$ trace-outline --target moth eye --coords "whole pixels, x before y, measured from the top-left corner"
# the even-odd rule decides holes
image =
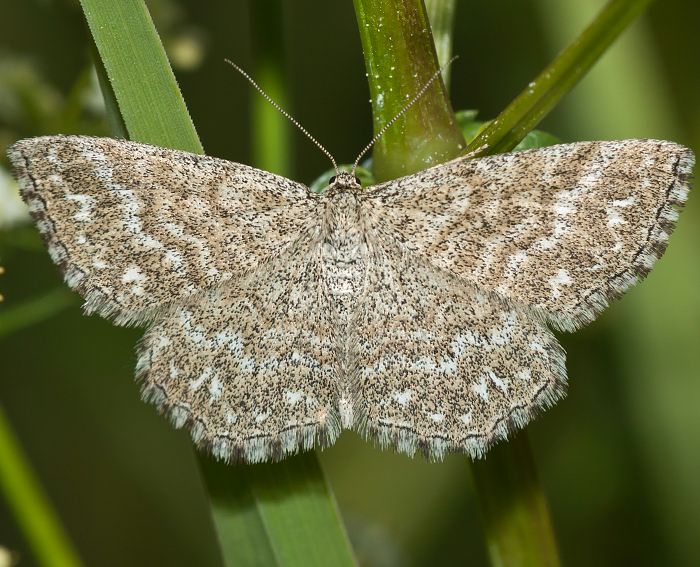
[[[358,185],[361,185],[361,181],[359,177],[357,176],[355,176],[355,180]]]
[[[332,176],[329,181],[329,184],[333,184],[336,180],[336,176]]]

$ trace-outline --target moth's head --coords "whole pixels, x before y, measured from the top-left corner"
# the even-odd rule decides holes
[[[356,192],[362,190],[360,179],[352,173],[344,171],[339,171],[336,175],[330,178],[327,191],[336,193],[338,192],[349,191]]]

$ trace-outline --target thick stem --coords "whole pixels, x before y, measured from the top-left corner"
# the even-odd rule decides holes
[[[492,448],[484,459],[473,463],[472,472],[481,509],[488,551],[492,567],[557,567],[559,563],[556,542],[545,496],[537,477],[536,468],[526,432],[522,431],[505,443]]]
[[[474,469],[478,496],[484,511],[486,539],[493,565],[558,565],[556,546],[543,492],[538,484],[534,464],[525,433],[521,432],[515,440],[491,450],[485,461],[475,464]],[[429,77],[438,67],[428,27],[425,23],[422,2],[374,2],[370,0],[356,0],[355,3],[370,80],[376,128],[386,122],[420,84],[420,77]],[[395,176],[398,170],[405,174],[454,158],[462,153],[460,137],[454,134],[455,120],[443,85],[438,84],[426,94],[421,104],[408,112],[403,128],[388,132],[383,144],[373,152],[375,173],[380,180]],[[503,563],[503,559],[527,558],[530,562]],[[442,20],[439,27],[449,29],[452,23]],[[441,47],[449,53],[450,45]],[[437,152],[431,149],[431,143],[438,148]],[[429,129],[422,127],[427,123],[431,124]]]
[[[354,0],[370,88],[375,132],[394,117],[431,77],[439,67],[427,14],[422,0]],[[374,173],[377,180],[381,181],[407,175],[451,159],[463,151],[466,144],[457,125],[443,82],[439,80],[433,83],[422,98],[384,134],[374,147]]]
[[[445,86],[449,91],[449,79],[451,71],[451,66],[445,67],[452,55],[452,42],[454,27],[454,17],[456,5],[456,0],[425,0],[425,6],[431,26],[432,33],[439,64],[443,68],[442,75]]]
[[[488,547],[492,565],[514,567],[545,566],[558,566],[559,562],[554,535],[543,493],[538,483],[534,464],[525,433],[521,432],[515,439],[491,450],[484,460],[474,464],[473,473],[483,515]],[[616,38],[649,4],[651,0],[611,0],[580,36],[575,39],[466,149],[470,152],[482,147],[480,156],[512,150],[558,102],[582,78]]]

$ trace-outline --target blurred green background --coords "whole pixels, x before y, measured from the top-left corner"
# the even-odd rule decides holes
[[[0,317],[28,301],[45,296],[38,309],[57,313],[33,325],[0,331],[0,404],[87,566],[219,565],[206,494],[186,434],[172,430],[152,408],[142,403],[132,377],[138,330],[119,329],[98,318],[81,316],[78,298],[55,291],[64,287],[32,229],[20,221],[11,200],[4,148],[18,138],[49,133],[108,134],[100,95],[92,75],[89,37],[78,4],[68,0],[0,0],[0,262],[7,272],[0,279]],[[700,385],[699,202],[693,192],[667,253],[647,280],[583,331],[561,337],[568,352],[570,396],[528,428],[565,566],[700,566]],[[256,8],[252,0],[161,0],[148,3],[207,153],[248,164],[254,159],[255,145],[249,122],[258,95],[222,61],[227,56],[256,74],[257,55],[274,31],[284,49],[285,106],[342,162],[351,161],[372,135],[364,65],[351,1],[288,1],[279,21]],[[378,451],[348,432],[321,457],[361,564],[369,566],[487,565],[486,552],[467,459],[454,455],[439,465]],[[581,84],[540,126],[565,141],[643,137],[666,138],[700,149],[700,55],[697,44],[700,4],[689,0],[662,0],[628,31]],[[455,109],[476,108],[482,118],[493,118],[591,19],[601,0],[457,1],[454,52],[462,56],[452,69],[451,92]],[[328,167],[327,159],[300,135],[290,131],[292,178],[308,183]],[[22,566],[35,564],[31,552],[0,493],[0,546],[19,552]]]

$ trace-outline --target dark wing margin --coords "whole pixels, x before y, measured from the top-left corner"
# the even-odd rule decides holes
[[[191,299],[174,312],[158,318],[148,329],[139,348],[137,375],[144,399],[155,404],[176,427],[186,427],[197,445],[223,461],[252,463],[278,460],[301,451],[333,444],[340,433],[339,384],[335,331],[328,296],[318,282],[322,276],[319,256],[308,242],[294,246],[256,272]]]
[[[8,152],[20,184],[21,191],[54,262],[60,267],[68,284],[86,299],[86,312],[96,312],[121,324],[141,324],[166,309],[171,303],[215,287],[252,270],[285,249],[314,220],[313,205],[306,186],[257,169],[218,159],[121,140],[75,136],[54,136],[19,140]]]
[[[452,274],[436,268],[410,253],[387,247],[376,248],[365,294],[353,322],[356,363],[355,390],[355,430],[383,448],[391,447],[410,456],[418,452],[433,460],[440,460],[449,452],[461,452],[478,459],[495,443],[526,424],[542,411],[564,396],[566,388],[565,354],[552,332],[525,309],[512,305],[495,295],[473,288]]]
[[[579,142],[471,160],[463,158],[370,189],[365,197],[366,214],[374,217],[373,224],[398,240],[404,248],[474,285],[527,307],[560,330],[571,331],[591,321],[610,303],[647,274],[666,247],[688,193],[694,161],[693,153],[687,148],[671,142],[652,140],[626,140],[609,142]]]

